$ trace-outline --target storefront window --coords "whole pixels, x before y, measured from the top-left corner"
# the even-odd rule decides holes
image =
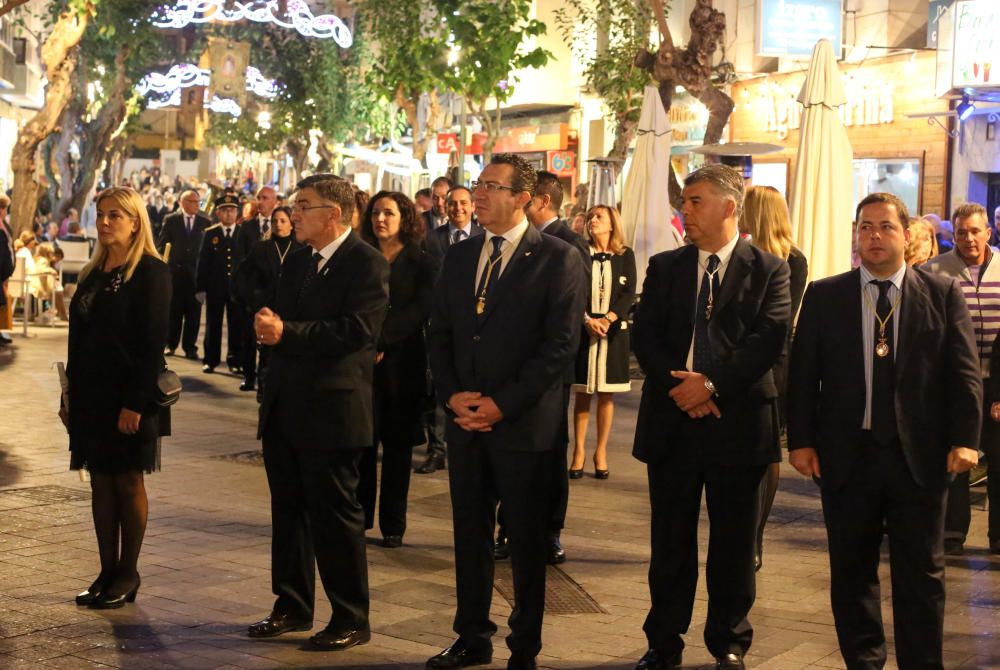
[[[757,186],[769,186],[778,190],[782,196],[787,197],[788,165],[787,161],[769,163],[757,162],[753,163],[753,170],[752,183]]]
[[[896,195],[904,202],[911,214],[917,214],[919,210],[919,199],[921,178],[919,158],[907,158],[875,159],[854,159],[854,201],[855,205],[868,195],[875,192],[887,192]]]

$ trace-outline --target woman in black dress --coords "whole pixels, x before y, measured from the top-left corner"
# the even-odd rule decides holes
[[[274,208],[271,217],[272,224],[267,232],[251,249],[246,259],[241,262],[236,271],[234,282],[236,295],[250,315],[250,323],[253,324],[253,315],[265,306],[274,308],[274,301],[284,262],[288,255],[303,246],[294,236],[294,228],[291,219],[291,211],[286,205]],[[271,349],[270,347],[260,346],[260,356],[257,372],[257,397],[262,399],[262,388]],[[253,390],[253,385],[246,382],[240,386],[241,390]],[[258,346],[252,337],[250,343],[254,346]]]
[[[585,236],[589,242],[592,262],[590,295],[584,320],[584,336],[577,356],[574,411],[574,453],[568,477],[575,479],[582,477],[585,458],[585,443],[592,396],[597,393],[597,443],[593,459],[596,479],[608,479],[607,446],[614,412],[614,393],[630,391],[628,316],[635,299],[636,265],[633,251],[624,245],[621,219],[617,209],[599,204],[586,213]]]
[[[374,527],[376,491],[376,464],[378,443],[382,445],[382,470],[379,505],[379,527],[383,536],[383,547],[400,547],[405,530],[412,447],[423,442],[422,415],[428,402],[425,343],[423,329],[430,313],[437,267],[433,259],[422,247],[419,231],[419,218],[411,200],[401,193],[382,191],[372,198],[362,219],[361,232],[364,239],[380,250],[391,266],[389,299],[390,307],[380,334],[374,377],[375,446],[366,450],[360,465],[361,475],[358,496],[365,510],[366,528]]]
[[[91,474],[92,510],[102,570],[91,586],[75,598],[77,603],[99,609],[116,608],[134,600],[140,583],[137,562],[145,531],[148,509],[143,474],[159,469],[159,438],[169,433],[169,414],[158,405],[157,377],[164,368],[163,353],[166,341],[171,285],[169,271],[156,250],[147,211],[140,195],[130,188],[110,188],[98,197],[96,222],[98,239],[92,261],[80,272],[80,283],[71,303],[67,373],[68,381],[68,407],[63,406],[59,413],[70,434],[71,469],[86,468]]]
[[[786,260],[790,268],[791,315],[793,323],[802,300],[808,275],[808,263],[803,253],[794,246],[787,204],[780,192],[770,186],[749,186],[746,191],[743,213],[739,222],[740,232],[750,235],[752,244],[763,250]],[[757,571],[762,567],[762,553],[763,533],[774,499],[779,481],[780,463],[771,463],[761,481],[757,539],[756,564]],[[779,392],[778,403],[780,425],[784,431],[786,415],[786,394],[788,367],[788,355],[792,338],[793,328],[789,328],[785,348],[773,369],[775,383]]]

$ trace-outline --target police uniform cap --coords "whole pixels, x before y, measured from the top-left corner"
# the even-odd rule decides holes
[[[226,193],[218,197],[214,202],[214,208],[217,209],[223,207],[239,207],[239,199],[236,194]]]

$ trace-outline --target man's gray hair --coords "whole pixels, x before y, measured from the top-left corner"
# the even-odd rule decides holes
[[[336,203],[341,211],[341,223],[349,225],[356,207],[354,193],[351,183],[336,175],[329,173],[318,173],[305,178],[298,182],[296,186],[296,192],[306,188],[312,188],[323,199]]]
[[[736,204],[734,216],[738,221],[742,214],[745,190],[745,182],[740,172],[723,164],[708,164],[689,174],[684,181],[685,187],[704,182],[710,183],[718,193],[724,196],[733,198]]]

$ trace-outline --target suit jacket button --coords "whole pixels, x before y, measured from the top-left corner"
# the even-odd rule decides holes
[[[480,340],[480,336],[478,335],[474,335],[472,339],[473,339],[474,342],[479,342]]]

